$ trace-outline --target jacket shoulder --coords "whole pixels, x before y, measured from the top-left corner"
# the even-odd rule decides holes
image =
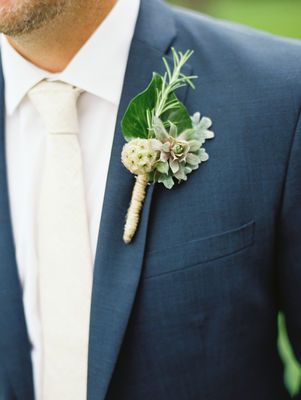
[[[256,74],[264,79],[272,81],[276,80],[285,81],[287,85],[293,84],[301,96],[301,41],[296,39],[290,39],[274,35],[238,24],[216,19],[203,14],[177,7],[170,7],[174,17],[180,42],[192,49],[204,55],[209,59],[216,60],[216,63],[223,63],[229,65],[232,61],[236,66],[236,70],[242,69],[250,74]]]

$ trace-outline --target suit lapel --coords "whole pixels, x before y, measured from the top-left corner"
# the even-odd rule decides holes
[[[22,294],[18,276],[15,255],[10,214],[8,196],[7,173],[5,154],[5,129],[4,84],[4,80],[2,72],[2,67],[0,64],[0,364],[0,368],[6,370],[8,378],[18,399],[25,399],[29,400],[33,399],[33,392],[32,369],[30,358],[30,345],[26,328],[22,299]]]
[[[175,36],[174,22],[166,6],[159,1],[142,0],[137,23],[130,51],[121,100],[119,108],[107,182],[106,190],[100,226],[95,264],[90,327],[89,358],[88,387],[88,400],[101,400],[105,398],[130,315],[139,281],[143,260],[149,215],[153,190],[153,185],[149,185],[138,231],[133,242],[126,246],[122,240],[124,222],[135,178],[122,166],[120,159],[121,152],[124,142],[120,126],[121,119],[131,98],[146,87],[152,76],[152,71],[163,72],[164,68],[162,58]]]

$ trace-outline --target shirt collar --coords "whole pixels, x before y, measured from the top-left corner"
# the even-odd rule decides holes
[[[128,55],[139,11],[140,0],[119,0],[105,19],[82,47],[63,71],[55,75],[37,67],[21,56],[9,43],[5,36],[1,34],[1,53],[5,83],[5,100],[7,113],[11,116],[29,90],[40,81],[44,79],[60,80],[73,85],[117,105],[119,104]]]

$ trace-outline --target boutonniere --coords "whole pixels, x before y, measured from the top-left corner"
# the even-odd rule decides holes
[[[176,182],[186,181],[188,176],[192,171],[197,169],[202,162],[207,161],[209,157],[203,146],[206,139],[214,138],[214,133],[208,129],[212,126],[211,118],[203,117],[197,112],[190,116],[186,106],[175,96],[175,91],[181,87],[188,85],[195,89],[193,81],[197,76],[187,76],[181,72],[182,68],[194,51],[178,52],[173,48],[173,66],[169,65],[164,57],[163,60],[166,70],[163,76],[155,72],[149,85],[145,90],[132,99],[124,115],[121,123],[123,135],[127,143],[123,147],[121,158],[124,166],[137,178],[133,190],[131,201],[126,218],[123,239],[125,243],[130,243],[134,236],[139,223],[140,215],[146,193],[147,185],[155,182],[163,184],[167,189],[171,189]]]

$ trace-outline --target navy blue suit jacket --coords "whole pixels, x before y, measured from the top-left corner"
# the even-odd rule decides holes
[[[128,62],[112,151],[95,263],[90,330],[88,382],[88,400],[284,400],[289,398],[283,386],[282,367],[277,350],[277,314],[280,309],[285,312],[289,333],[296,355],[301,357],[301,48],[299,41],[286,40],[182,10],[171,8],[159,0],[142,0],[141,7]],[[194,49],[194,54],[185,70],[198,76],[196,90],[182,88],[179,95],[191,113],[199,111],[213,119],[216,138],[205,143],[210,159],[189,176],[189,180],[169,191],[161,185],[151,185],[148,191],[137,236],[132,244],[126,246],[122,241],[123,224],[133,185],[133,178],[120,163],[120,155],[124,140],[121,133],[120,120],[131,98],[146,87],[154,71],[163,72],[162,56],[171,57],[171,45],[178,50]],[[20,284],[18,279],[9,209],[4,140],[4,81],[1,73],[0,86],[0,394],[0,400],[33,400],[32,367],[29,359],[31,346],[26,329]]]

